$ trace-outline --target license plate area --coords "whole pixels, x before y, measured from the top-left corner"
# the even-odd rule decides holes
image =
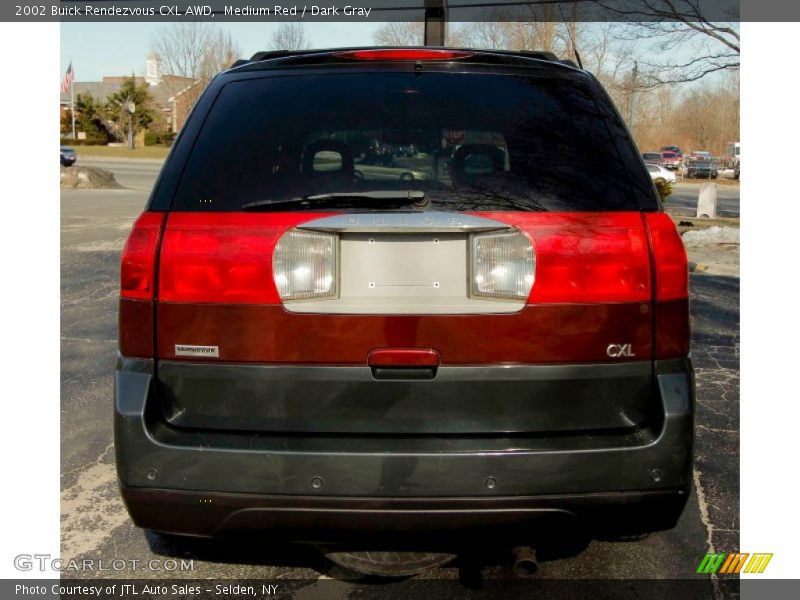
[[[340,234],[339,297],[332,299],[286,303],[285,308],[291,312],[320,313],[395,314],[461,314],[518,312],[524,305],[524,301],[476,300],[468,297],[469,267],[469,234],[465,232],[354,232]]]
[[[402,297],[466,299],[467,295],[467,234],[431,234],[417,233],[395,234],[345,234],[341,236],[341,296],[376,300]]]

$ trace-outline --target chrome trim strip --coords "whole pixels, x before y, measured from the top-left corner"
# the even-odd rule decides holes
[[[438,211],[427,211],[425,212],[394,212],[338,215],[314,220],[298,225],[298,229],[335,232],[416,232],[421,233],[444,232],[476,232],[509,229],[514,229],[510,225],[492,219],[457,213]]]

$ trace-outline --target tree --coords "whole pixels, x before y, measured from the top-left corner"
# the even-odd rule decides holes
[[[158,55],[161,61],[163,71],[168,74],[191,78],[208,80],[221,70],[228,68],[240,55],[240,50],[230,36],[211,24],[199,22],[181,22],[162,29],[152,35],[150,47],[152,52]]]
[[[185,81],[166,78],[163,84],[173,96],[181,92],[187,94],[187,100],[192,106],[215,74],[229,67],[241,54],[241,50],[235,43],[229,33],[225,33],[212,24],[197,22],[180,22],[159,30],[152,35],[150,43],[151,52],[157,55],[164,73],[170,75],[199,80],[201,84],[189,88]]]
[[[195,77],[202,80],[209,80],[220,71],[228,68],[237,60],[241,57],[241,51],[229,33],[218,31],[211,36],[211,43],[207,48],[202,60],[199,74]]]
[[[311,42],[306,36],[302,23],[282,22],[273,33],[271,39],[267,45],[268,49],[273,50],[305,50],[311,48]]]
[[[386,46],[419,46],[423,45],[424,39],[424,24],[421,22],[386,22],[374,33],[374,38],[377,45]]]
[[[712,22],[703,14],[700,0],[644,0],[640,2],[611,4],[606,0],[595,0],[604,10],[616,15],[622,20],[636,21],[620,25],[618,39],[645,44],[648,50],[647,55],[656,59],[638,60],[643,70],[640,87],[655,87],[665,84],[696,81],[716,72],[725,71],[738,71],[740,64],[740,36],[738,26],[735,22]]]
[[[158,113],[155,103],[146,83],[139,84],[134,76],[125,79],[117,92],[110,94],[107,99],[105,111],[109,118],[115,125],[115,133],[119,139],[123,139],[128,132],[129,120],[132,125],[134,134],[148,127],[155,119]],[[130,120],[126,107],[128,100],[135,104],[135,111]]]
[[[102,103],[98,102],[90,93],[79,94],[75,97],[76,129],[85,133],[88,140],[92,139],[108,141],[110,134],[104,117],[105,109]]]

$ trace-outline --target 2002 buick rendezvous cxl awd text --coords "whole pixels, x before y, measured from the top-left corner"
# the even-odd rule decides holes
[[[122,254],[119,347],[115,384],[116,457],[122,494],[135,525],[162,532],[209,537],[259,529],[297,541],[332,543],[426,531],[445,532],[440,541],[486,533],[515,545],[529,544],[540,524],[552,519],[579,524],[588,531],[645,532],[673,527],[682,512],[691,482],[694,388],[690,359],[686,253],[621,118],[594,76],[546,53],[511,53],[464,50],[374,48],[258,54],[218,75],[199,99],[160,173],[146,209],[134,226]]]

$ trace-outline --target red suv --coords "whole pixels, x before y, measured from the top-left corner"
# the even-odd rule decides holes
[[[667,168],[674,170],[678,169],[682,163],[682,156],[675,152],[669,151],[665,151],[661,153],[662,161],[663,165]]]
[[[115,382],[115,429],[117,468],[123,497],[137,526],[179,534],[215,536],[260,529],[301,541],[349,541],[351,535],[443,530],[454,534],[490,530],[494,539],[524,544],[544,521],[560,518],[592,531],[650,531],[675,525],[691,485],[694,391],[690,359],[686,253],[621,118],[594,76],[546,53],[381,48],[258,54],[215,77],[192,111],[122,251],[119,350]],[[365,168],[376,140],[393,160]]]

